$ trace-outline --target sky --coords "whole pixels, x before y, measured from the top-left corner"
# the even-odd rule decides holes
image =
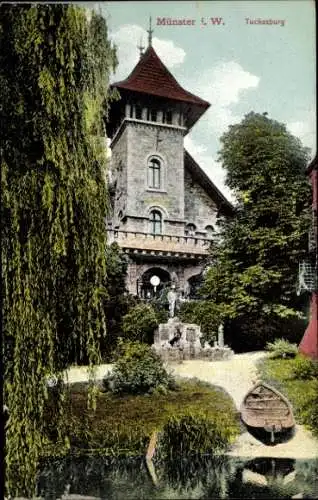
[[[116,44],[119,63],[116,73],[111,78],[112,82],[126,78],[140,59],[137,47],[141,42],[147,47],[147,31],[151,15],[153,30],[153,46],[158,55],[177,80],[181,86],[211,103],[210,107],[185,138],[185,147],[228,199],[233,200],[233,195],[225,184],[225,173],[217,159],[220,146],[219,139],[229,126],[240,122],[249,111],[262,113],[267,111],[268,117],[286,124],[290,132],[301,139],[303,145],[311,148],[311,158],[316,153],[316,95],[315,6],[312,0],[263,0],[251,1],[229,0],[211,1],[155,1],[101,2],[89,5],[101,11],[107,21],[110,39]],[[196,21],[193,25],[168,25],[158,24],[158,18],[189,19]],[[277,24],[260,24],[259,20],[277,20]],[[210,18],[222,18],[220,24],[213,24]]]

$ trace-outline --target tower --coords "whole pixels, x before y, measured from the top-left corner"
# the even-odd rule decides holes
[[[147,297],[154,292],[150,280],[154,274],[161,280],[157,292],[173,281],[178,288],[186,293],[191,289],[191,279],[199,276],[208,257],[212,234],[217,215],[231,213],[232,207],[184,148],[184,137],[209,107],[208,102],[182,88],[157,55],[152,45],[152,30],[150,24],[147,50],[140,54],[140,60],[127,78],[111,85],[119,91],[120,99],[111,105],[107,134],[111,141],[112,158],[111,163],[112,184],[111,188],[112,210],[108,228],[108,242],[116,241],[129,256],[128,279],[128,288],[131,293]]]

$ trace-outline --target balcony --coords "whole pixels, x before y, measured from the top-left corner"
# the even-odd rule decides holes
[[[128,253],[157,255],[168,256],[172,255],[180,257],[193,257],[208,256],[211,243],[211,239],[188,236],[180,236],[156,234],[108,229],[107,231],[108,239],[108,243],[116,242],[121,248],[125,249]]]

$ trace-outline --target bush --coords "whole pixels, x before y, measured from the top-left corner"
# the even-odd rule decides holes
[[[194,454],[212,454],[217,451],[224,450],[232,440],[237,432],[237,427],[226,418],[213,418],[209,417],[203,412],[192,414],[187,414],[171,417],[164,427],[162,442],[163,452],[169,457],[184,456]]]
[[[318,363],[312,360],[300,355],[295,360],[293,372],[293,379],[308,380],[315,378],[318,378]]]
[[[105,377],[104,382],[105,387],[115,393],[120,394],[143,394],[150,393],[156,390],[161,393],[170,388],[174,388],[174,382],[172,377],[166,370],[161,359],[148,345],[138,342],[126,342],[120,341],[116,355],[117,359],[114,366],[112,373]]]
[[[314,391],[313,389],[314,395],[312,400],[312,404],[310,414],[308,417],[308,423],[312,430],[314,435],[318,438],[318,380],[315,380],[314,383]]]
[[[318,436],[318,379],[312,370],[318,371],[317,363],[298,355],[295,359],[268,359],[262,360],[258,365],[261,378],[266,382],[275,387],[287,396],[293,407],[296,420],[298,424],[308,425],[314,434]]]
[[[262,350],[266,348],[266,344],[275,342],[275,340],[283,338],[292,343],[299,343],[307,327],[307,323],[305,319],[295,318],[284,318],[272,315],[266,315],[261,312],[257,313],[243,315],[234,319],[230,319],[225,324],[225,337],[227,342],[232,348],[237,353],[249,351]]]
[[[157,316],[153,307],[148,304],[141,303],[132,308],[123,318],[122,325],[122,331],[124,335],[125,340],[134,341],[144,342],[149,344],[153,344],[153,334],[155,329],[159,324]]]
[[[295,357],[298,353],[298,347],[296,344],[292,344],[286,340],[284,339],[278,339],[273,342],[268,342],[266,346],[266,350],[270,351],[270,357],[273,358],[291,358]]]
[[[158,298],[153,298],[150,303],[151,306],[154,310],[157,318],[158,324],[167,322],[169,318],[168,302],[169,301],[165,302],[160,297]]]

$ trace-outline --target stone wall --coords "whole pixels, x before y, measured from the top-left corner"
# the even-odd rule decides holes
[[[205,232],[205,227],[209,225],[213,226],[216,222],[217,212],[217,206],[214,200],[209,196],[198,182],[194,180],[189,171],[185,167],[185,216],[186,222],[194,224],[197,228],[197,232]]]
[[[169,235],[176,235],[181,236],[185,234],[185,223],[192,223],[197,227],[196,236],[209,236],[206,231],[206,226],[212,226],[216,223],[217,211],[217,204],[193,177],[184,164],[184,147],[183,142],[184,130],[180,128],[134,121],[129,121],[124,124],[112,147],[111,171],[113,180],[117,181],[114,210],[113,224],[126,231],[132,231],[149,232],[149,210],[156,208],[160,210],[163,216],[163,233]],[[161,175],[162,181],[160,189],[149,189],[148,184],[148,158],[153,155],[161,161],[162,168]]]
[[[147,124],[137,123],[128,123],[128,191],[127,210],[129,214],[136,215],[148,215],[148,209],[153,206],[158,206],[163,208],[166,212],[168,219],[183,219],[184,215],[184,186],[183,163],[183,130]],[[149,189],[148,184],[148,158],[152,155],[157,156],[161,161],[163,170],[162,173],[163,182],[160,190]]]
[[[127,217],[124,230],[148,232],[149,228],[148,223],[149,212],[151,208],[157,207],[162,212],[164,221],[164,234],[184,235],[184,199],[183,130],[179,128],[168,127],[138,122],[127,122],[120,136],[114,144],[112,159],[112,169],[113,177],[118,177],[117,186],[115,216],[121,209]],[[160,190],[150,189],[148,185],[148,158],[152,155],[158,157],[162,165],[162,185]],[[120,176],[120,165],[124,166],[126,176]],[[121,186],[124,181],[125,189]]]

